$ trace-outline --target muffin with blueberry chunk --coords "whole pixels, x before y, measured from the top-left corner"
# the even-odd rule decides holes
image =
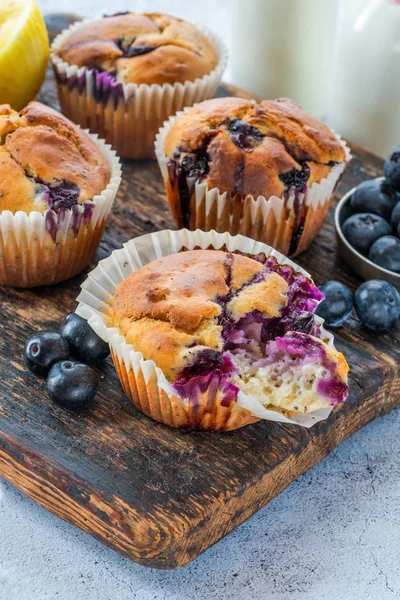
[[[56,39],[52,47],[52,58],[58,85],[58,91],[63,112],[77,123],[95,130],[109,141],[121,156],[129,158],[146,158],[154,156],[154,139],[159,127],[170,114],[192,103],[212,96],[218,84],[226,61],[225,50],[214,34],[206,35],[192,24],[182,19],[158,13],[146,13],[140,14],[125,12],[74,25]]]
[[[172,401],[165,393],[160,401],[159,391],[154,393],[153,380],[144,378],[126,370],[118,355],[113,350],[113,358],[125,390],[139,409],[155,419],[172,426],[196,429],[235,429],[269,415],[278,413],[289,418],[309,414],[343,402],[347,395],[347,363],[342,355],[321,339],[321,329],[313,314],[322,296],[311,280],[288,265],[281,265],[272,257],[261,255],[255,257],[218,250],[198,250],[169,255],[153,261],[130,274],[115,291],[108,320],[108,327],[117,329],[126,344],[142,354],[145,361],[153,361],[162,372],[173,391]]]
[[[148,84],[146,85],[193,81],[211,72],[217,64],[216,50],[206,36],[190,23],[174,17],[155,13],[137,14],[128,12],[110,16],[87,23],[71,32],[66,38],[57,51],[58,56],[68,63],[81,67],[85,66],[109,74],[112,79],[125,83]]]
[[[193,229],[228,231],[233,234],[240,233],[269,244],[285,254],[296,255],[308,246],[321,228],[328,210],[331,196],[348,159],[347,147],[325,125],[306,113],[292,101],[285,99],[259,102],[237,98],[224,98],[206,101],[195,106],[170,121],[159,133],[156,144],[156,152],[161,168],[172,213],[178,226]]]
[[[107,217],[119,183],[120,168],[115,155],[103,144],[92,138],[56,111],[35,101],[18,113],[6,105],[0,106],[0,284],[22,287],[29,287],[54,283],[75,275],[90,262],[103,233]]]

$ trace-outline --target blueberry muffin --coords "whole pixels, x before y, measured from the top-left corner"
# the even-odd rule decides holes
[[[91,260],[101,238],[107,217],[116,189],[111,180],[120,169],[113,164],[113,156],[100,144],[59,113],[48,107],[37,102],[32,102],[19,113],[5,105],[0,105],[0,284],[27,287],[54,283],[72,276],[84,268]],[[109,184],[113,189],[106,191]]]
[[[152,399],[151,382],[147,383],[147,392],[140,388],[143,382],[130,385],[129,376],[114,352],[113,357],[125,390],[139,408],[148,415],[169,425],[197,429],[233,429],[257,420],[266,409],[290,417],[316,411],[343,402],[347,395],[347,364],[343,355],[320,339],[321,331],[314,316],[314,311],[323,296],[310,280],[287,265],[279,265],[273,257],[267,258],[262,254],[255,257],[218,250],[192,250],[157,259],[130,274],[115,291],[107,326],[116,328],[126,344],[131,344],[136,352],[141,352],[145,360],[154,361],[174,390],[175,398],[172,404],[166,396],[164,405],[160,409],[158,397]]]
[[[210,97],[218,82],[221,73],[222,45],[216,44],[191,23],[172,16],[156,13],[139,14],[128,12],[113,15],[80,24],[62,34],[53,44],[52,53],[62,109],[72,119],[97,131],[114,145],[123,157],[144,158],[154,153],[153,145],[155,134],[162,122],[173,112],[194,101]],[[151,142],[146,152],[143,137],[146,133]],[[76,67],[76,72],[67,74],[65,65]],[[144,128],[133,122],[135,117],[146,123]],[[76,106],[72,96],[81,97],[80,106]],[[107,115],[107,107],[113,108],[114,115]],[[125,125],[119,118],[126,121]]]
[[[331,195],[346,162],[346,151],[344,145],[325,125],[306,113],[289,99],[259,102],[237,98],[223,98],[206,101],[195,106],[170,122],[160,134],[156,147],[171,210],[178,227],[199,228],[206,230],[228,231],[233,234],[240,233],[269,244],[285,254],[296,255],[307,247],[321,228],[327,212]]]
[[[218,61],[216,51],[211,42],[194,25],[176,17],[154,13],[138,14],[128,12],[89,22],[74,31],[66,38],[56,52],[67,63],[81,67],[86,67],[108,73],[115,81],[148,85],[192,81],[209,73],[214,69]]]

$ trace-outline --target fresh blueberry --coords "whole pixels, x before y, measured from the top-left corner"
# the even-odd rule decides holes
[[[353,305],[353,298],[351,290],[347,286],[340,282],[336,281],[328,281],[319,288],[326,298],[319,305],[317,309],[316,314],[324,319],[326,325],[333,327],[340,327],[351,316]]]
[[[379,331],[386,331],[393,327],[400,315],[400,295],[394,286],[387,282],[382,280],[370,280],[360,285],[355,294],[355,307],[362,324],[372,330]]]
[[[377,239],[371,247],[369,254],[369,259],[376,264],[384,268],[400,274],[400,239],[394,236],[388,235]]]
[[[367,254],[370,248],[375,241],[382,236],[386,236],[391,234],[391,228],[388,222],[384,219],[376,214],[364,213],[360,213],[351,216],[346,219],[342,226],[343,234],[350,244],[358,251],[363,254]]]
[[[61,325],[60,332],[63,337],[67,340],[71,350],[71,354],[79,360],[86,362],[99,361],[105,359],[109,354],[109,345],[101,339],[94,331],[85,319],[73,312],[67,315]]]
[[[49,396],[54,402],[67,408],[77,408],[86,404],[94,398],[97,388],[98,382],[96,374],[92,368],[88,365],[70,360],[55,363],[50,371],[46,381],[46,385]]]
[[[393,150],[385,162],[384,167],[384,173],[387,183],[395,190],[400,192],[400,146],[399,146]]]
[[[380,216],[389,222],[392,211],[398,200],[397,193],[383,180],[370,180],[362,183],[358,186],[352,195],[350,201],[350,205],[353,213],[372,213]]]
[[[392,213],[391,218],[391,225],[392,227],[393,233],[398,235],[398,231],[400,223],[400,202],[398,202],[395,207]]]
[[[39,332],[28,339],[25,344],[24,351],[25,363],[30,370],[37,375],[47,375],[52,365],[61,360],[69,359],[69,347],[67,342],[57,331],[46,331]]]

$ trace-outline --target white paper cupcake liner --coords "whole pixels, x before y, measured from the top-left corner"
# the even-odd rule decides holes
[[[57,53],[67,37],[74,31],[91,21],[87,20],[75,23],[56,37],[51,48],[51,59],[55,73],[62,112],[75,123],[96,132],[108,141],[121,157],[137,159],[154,158],[154,142],[157,131],[171,114],[193,104],[214,96],[227,64],[228,56],[226,47],[217,35],[204,26],[196,26],[208,38],[215,48],[218,58],[218,64],[210,73],[193,81],[171,84],[125,84],[121,82],[105,83],[101,77],[96,76],[96,70],[69,64],[62,60]],[[105,93],[108,98],[104,100]]]
[[[0,285],[19,287],[33,287],[52,284],[69,278],[81,271],[91,260],[98,246],[104,231],[105,225],[121,181],[121,165],[115,151],[95,134],[90,134],[86,131],[105,157],[110,167],[111,174],[109,183],[105,189],[91,200],[74,206],[70,209],[62,209],[57,212],[50,209],[43,214],[35,210],[30,213],[19,211],[14,214],[7,210],[0,212]]]
[[[224,247],[230,252],[243,252],[254,256],[262,252],[267,257],[274,257],[279,264],[289,265],[297,272],[310,277],[307,272],[277,251],[266,245],[240,235],[233,237],[228,233],[220,234],[214,231],[207,232],[182,230],[177,231],[165,230],[159,232],[148,234],[127,242],[122,249],[116,250],[107,258],[99,262],[98,266],[89,274],[77,299],[79,303],[76,312],[86,319],[99,336],[109,344],[120,379],[126,392],[133,398],[136,405],[147,414],[162,422],[178,426],[180,421],[179,410],[185,410],[184,401],[180,398],[161,370],[153,361],[144,359],[142,353],[137,351],[131,344],[127,344],[117,328],[108,327],[108,318],[111,313],[110,303],[118,286],[134,271],[153,260],[178,252],[183,249],[191,250],[195,248],[207,249],[211,247],[217,249]],[[235,405],[236,409],[245,413],[246,422],[262,419],[310,427],[319,421],[327,418],[332,410],[331,406],[304,414],[299,414],[289,418],[278,412],[264,408],[254,397],[240,392]],[[322,327],[323,320],[316,316],[316,322],[320,327],[322,340],[334,348],[333,336]],[[240,414],[239,421],[244,417]]]
[[[345,150],[346,158],[343,162],[333,166],[327,178],[322,179],[319,183],[315,182],[304,194],[298,194],[297,199],[295,193],[281,197],[247,196],[237,194],[233,197],[227,192],[221,193],[218,188],[209,189],[207,183],[196,182],[190,203],[188,227],[192,230],[200,229],[204,231],[214,230],[220,232],[227,231],[233,235],[241,234],[270,245],[285,255],[289,254],[293,234],[298,218],[299,205],[305,209],[303,228],[294,256],[306,249],[319,232],[325,220],[334,190],[347,164],[351,159],[350,149],[339,135],[335,134]],[[156,136],[155,147],[156,155],[164,181],[172,213],[178,227],[185,226],[175,208],[179,200],[171,189],[168,167],[169,160],[164,151],[164,139],[173,123],[190,109],[189,107],[169,118]]]

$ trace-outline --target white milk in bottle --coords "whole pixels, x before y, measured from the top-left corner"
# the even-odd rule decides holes
[[[400,0],[366,0],[362,3],[358,2],[357,11],[344,8],[339,31],[337,52],[334,73],[334,78],[328,122],[333,128],[352,141],[360,144],[385,157],[394,147],[400,144]]]
[[[326,115],[331,85],[338,0],[233,0],[232,27],[230,49],[230,72],[233,83],[259,96],[266,98],[290,97],[307,110],[322,119]]]

